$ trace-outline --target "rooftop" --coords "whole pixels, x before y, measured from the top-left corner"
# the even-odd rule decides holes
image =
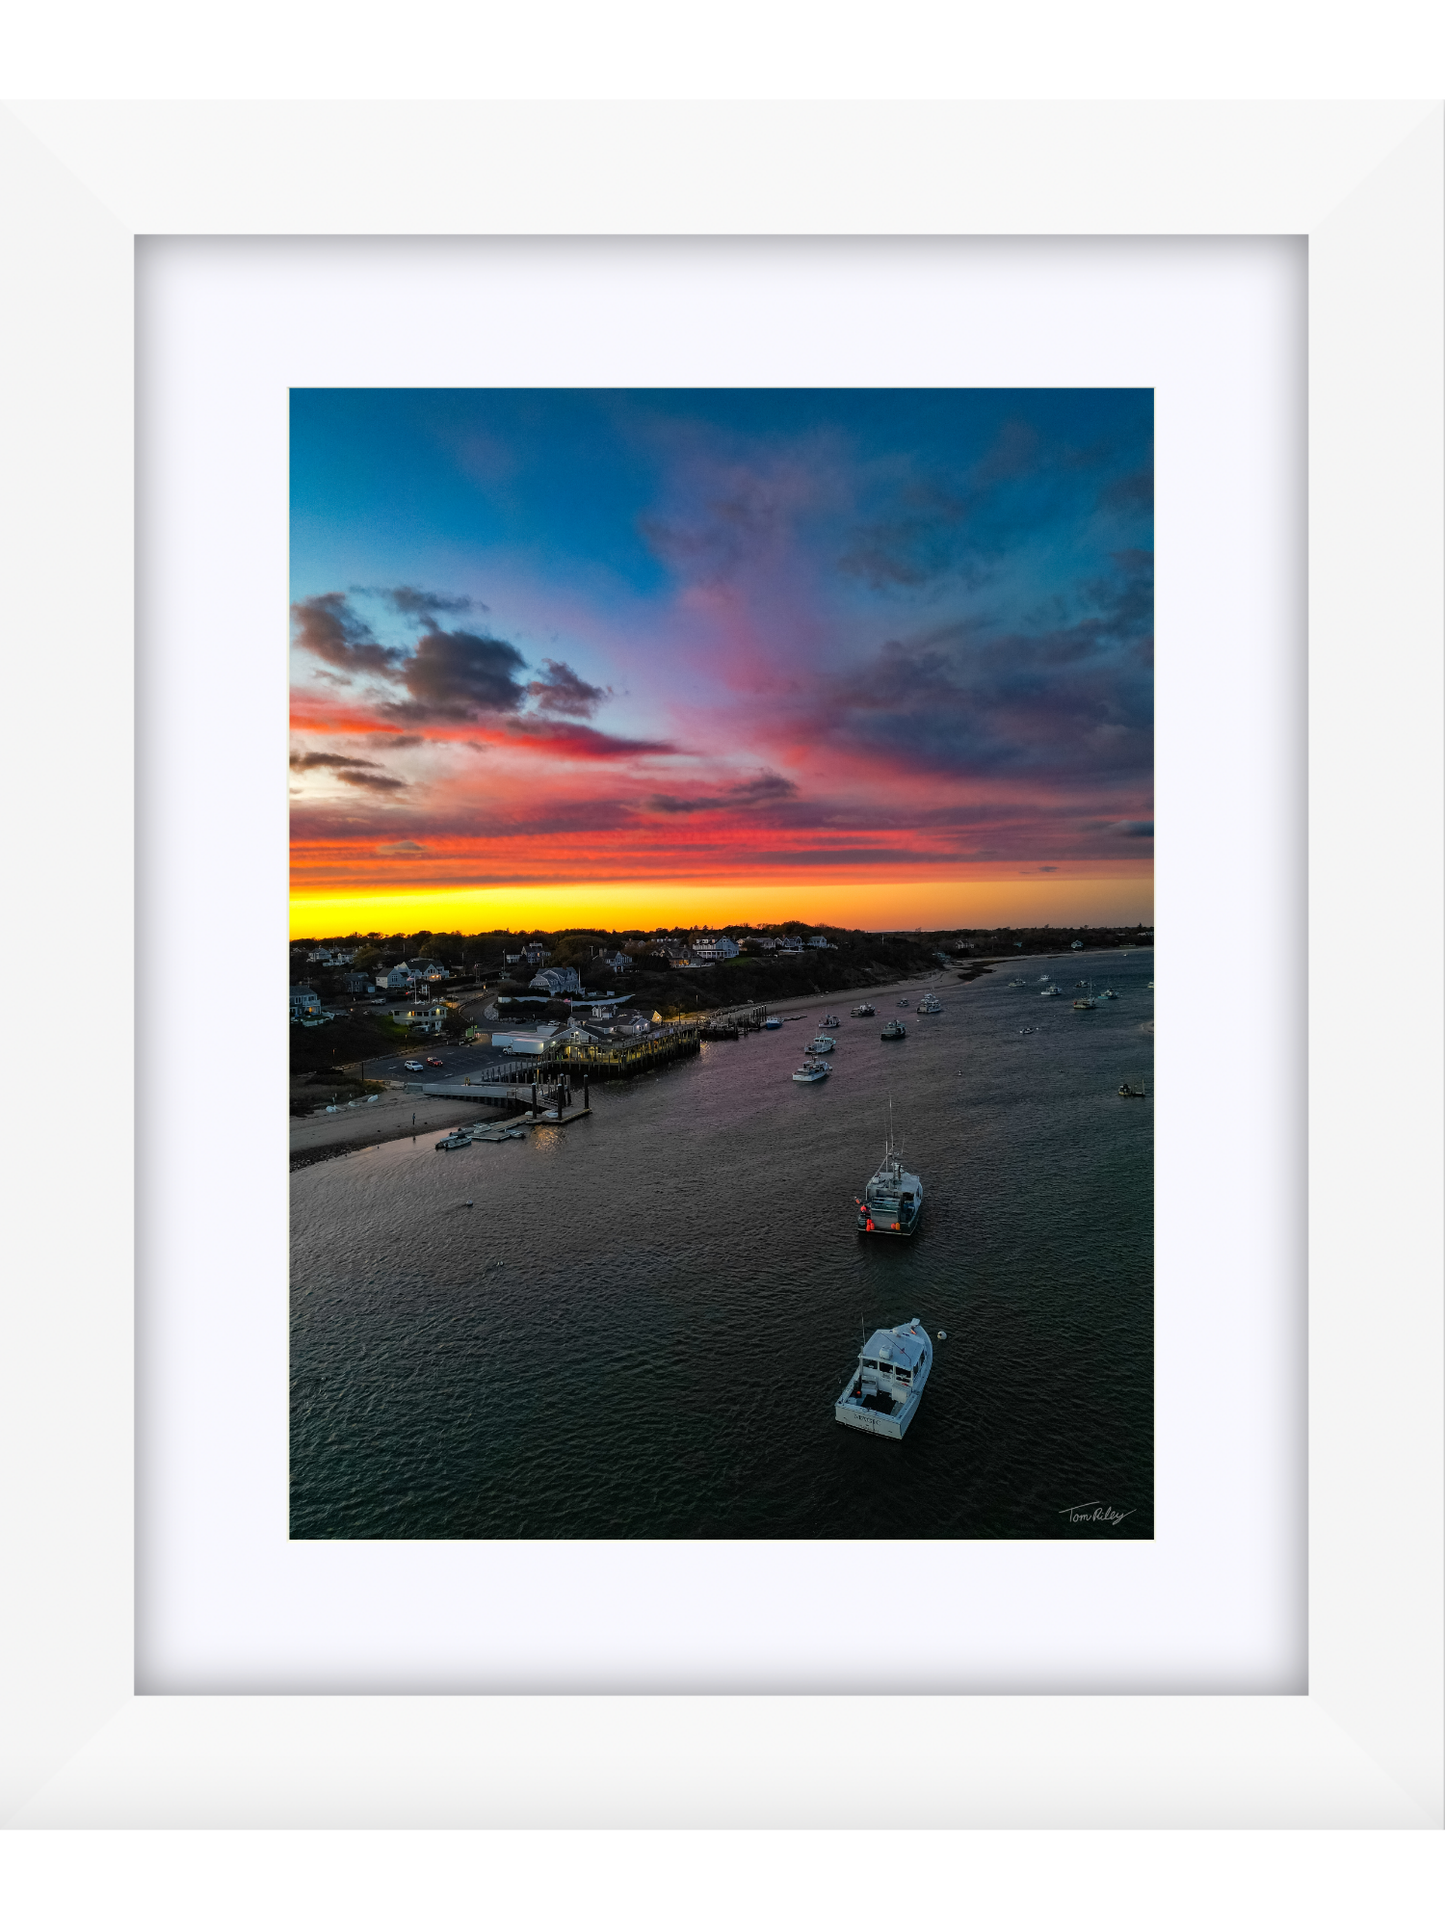
[[[860,1351],[860,1359],[866,1362],[876,1363],[884,1360],[913,1370],[925,1354],[925,1342],[921,1333],[898,1333],[885,1328],[874,1332]]]

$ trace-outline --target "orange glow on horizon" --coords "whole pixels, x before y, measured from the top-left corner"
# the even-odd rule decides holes
[[[1123,874],[1024,876],[1016,874],[942,880],[932,877],[865,884],[841,882],[762,884],[751,882],[547,884],[471,889],[296,894],[291,899],[290,928],[293,941],[371,931],[387,936],[424,930],[470,934],[494,929],[641,928],[773,924],[788,920],[870,930],[1153,924],[1153,867],[1145,862]]]

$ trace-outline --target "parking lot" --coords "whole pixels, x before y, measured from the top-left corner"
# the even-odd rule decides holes
[[[418,1040],[414,1047],[407,1047],[382,1057],[366,1059],[365,1072],[366,1078],[407,1082],[430,1081],[466,1075],[474,1076],[494,1063],[513,1061],[488,1045],[449,1043],[430,1037]],[[405,1068],[407,1061],[419,1061],[427,1067],[420,1075]],[[439,1060],[439,1068],[427,1060]]]

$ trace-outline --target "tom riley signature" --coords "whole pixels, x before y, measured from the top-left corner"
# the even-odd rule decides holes
[[[1131,1515],[1133,1509],[1120,1511],[1099,1502],[1086,1502],[1082,1504],[1059,1509],[1060,1516],[1066,1516],[1070,1524],[1097,1523],[1115,1525]]]

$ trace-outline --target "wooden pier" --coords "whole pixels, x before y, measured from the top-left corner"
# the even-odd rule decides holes
[[[509,1122],[573,1122],[576,1117],[590,1114],[589,1073],[558,1072],[554,1060],[541,1060],[527,1073],[511,1070],[500,1080],[483,1083],[465,1079],[422,1085],[423,1096],[505,1107]]]
[[[768,1013],[768,1006],[762,1002],[709,1012],[699,1020],[701,1034],[704,1039],[738,1039],[751,1031],[761,1030]]]

